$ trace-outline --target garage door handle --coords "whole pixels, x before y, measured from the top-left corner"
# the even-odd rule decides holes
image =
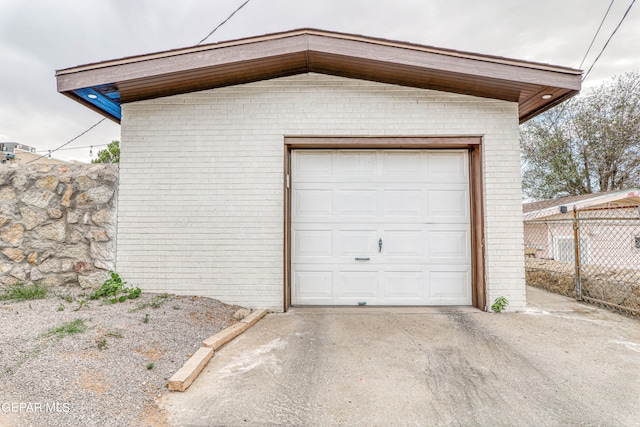
[[[369,257],[363,258],[356,257],[355,260],[358,261],[369,261],[370,259]]]

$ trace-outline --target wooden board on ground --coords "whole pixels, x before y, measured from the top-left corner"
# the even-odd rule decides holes
[[[201,347],[185,364],[185,365],[172,376],[168,383],[169,390],[176,391],[185,391],[195,379],[213,356],[214,352],[213,348]]]

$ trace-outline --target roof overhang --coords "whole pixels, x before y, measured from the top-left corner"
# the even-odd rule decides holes
[[[430,89],[513,102],[519,104],[519,118],[521,123],[577,94],[581,86],[581,71],[569,68],[373,38],[307,29],[293,31],[187,48],[108,61],[56,71],[58,91],[117,122],[122,118],[120,104],[143,100],[306,73],[318,73],[426,89]]]

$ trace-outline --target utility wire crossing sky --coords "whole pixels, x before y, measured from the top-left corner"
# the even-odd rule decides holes
[[[278,0],[260,1],[186,0],[179,3],[168,0],[104,0],[98,3],[75,0],[52,2],[45,0],[1,0],[0,5],[0,53],[8,66],[0,67],[0,142],[17,142],[34,147],[41,153],[55,152],[58,158],[90,161],[88,147],[103,146],[120,137],[120,127],[56,92],[54,71],[83,64],[189,46],[199,39],[198,45],[308,27],[388,39],[577,68],[586,68],[583,92],[614,76],[640,68],[640,15],[634,6],[635,0],[539,0],[535,2],[520,0],[451,0],[444,2],[433,0],[323,0]]]

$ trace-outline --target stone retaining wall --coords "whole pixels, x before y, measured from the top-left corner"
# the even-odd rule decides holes
[[[118,173],[118,165],[110,164],[82,165],[25,165],[1,164],[0,169],[0,286],[12,285],[18,282],[34,282],[49,286],[78,285],[84,288],[99,287],[108,276],[108,271],[115,267],[115,250]]]

